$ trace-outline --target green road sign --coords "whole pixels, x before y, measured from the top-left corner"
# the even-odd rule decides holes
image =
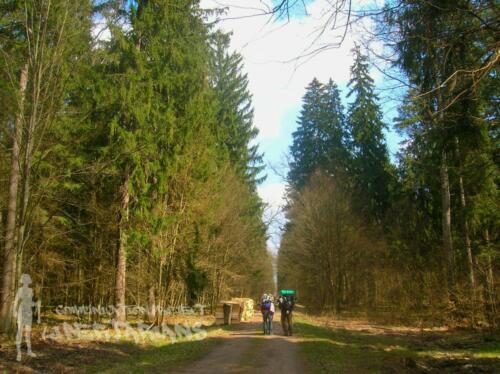
[[[293,290],[280,290],[280,294],[283,295],[295,295],[296,292]]]

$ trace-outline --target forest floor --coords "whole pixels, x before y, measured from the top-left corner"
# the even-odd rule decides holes
[[[279,322],[279,313],[275,318],[273,335],[263,336],[259,315],[251,321],[225,328],[208,328],[203,340],[179,338],[174,345],[165,340],[152,338],[147,342],[134,342],[131,338],[120,341],[79,340],[59,342],[45,341],[35,337],[33,349],[37,358],[23,358],[22,364],[15,361],[15,347],[6,341],[0,341],[0,373],[192,373],[196,374],[268,372],[299,373],[500,373],[500,337],[491,333],[465,330],[450,330],[445,328],[427,329],[381,325],[357,319],[335,319],[331,317],[313,317],[298,312],[295,317],[295,332],[293,337],[284,337]]]
[[[331,317],[314,317],[303,315],[298,315],[295,322],[297,332],[301,339],[300,350],[312,373],[500,373],[500,336],[489,332],[442,328],[427,328],[423,329],[411,327],[382,325],[359,319],[335,319]]]

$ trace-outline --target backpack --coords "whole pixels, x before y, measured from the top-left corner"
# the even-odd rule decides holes
[[[271,309],[271,301],[269,300],[265,300],[267,301],[264,301],[262,305],[263,305],[263,310],[270,311]]]
[[[285,311],[289,311],[291,312],[293,310],[294,302],[293,298],[290,298],[286,296],[284,296],[283,299],[281,306],[282,310]]]

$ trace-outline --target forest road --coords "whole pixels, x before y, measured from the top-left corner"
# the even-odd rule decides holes
[[[280,313],[277,312],[273,321],[273,335],[263,335],[260,314],[257,314],[250,322],[243,322],[235,326],[228,336],[223,338],[223,342],[215,346],[213,350],[200,360],[196,361],[174,371],[175,373],[190,374],[251,373],[274,373],[303,374],[307,371],[298,353],[298,346],[299,338],[284,336],[280,323]]]

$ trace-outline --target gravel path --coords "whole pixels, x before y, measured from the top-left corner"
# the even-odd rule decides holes
[[[250,322],[241,323],[223,339],[222,343],[217,345],[209,354],[200,360],[186,366],[180,370],[176,369],[175,373],[192,374],[249,373],[273,373],[277,372],[291,374],[300,374],[307,373],[304,366],[298,355],[297,337],[284,337],[279,321],[280,316],[278,312],[273,323],[273,335],[263,336],[259,315]]]

